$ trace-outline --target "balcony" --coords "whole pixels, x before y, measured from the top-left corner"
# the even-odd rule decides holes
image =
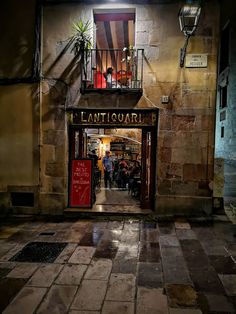
[[[92,49],[84,52],[84,60],[81,71],[82,75],[82,81],[81,92],[82,94],[93,93],[107,94],[112,93],[129,93],[129,94],[133,93],[142,95],[143,81],[143,65],[144,49],[129,49],[126,48],[122,49]]]

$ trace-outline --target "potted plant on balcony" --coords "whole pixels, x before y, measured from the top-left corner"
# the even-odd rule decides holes
[[[78,23],[73,23],[72,26],[74,34],[73,35],[70,39],[72,48],[71,50],[80,61],[81,63],[81,68],[83,72],[84,83],[87,84],[87,73],[86,69],[88,61],[87,60],[88,57],[92,46],[92,42],[91,31],[93,27],[92,26],[90,21],[83,22],[81,19]]]

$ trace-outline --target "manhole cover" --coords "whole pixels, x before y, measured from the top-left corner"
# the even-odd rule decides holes
[[[65,247],[68,243],[63,243],[35,242],[31,242],[26,245],[23,249],[10,259],[10,261],[27,262],[49,263],[51,263],[55,261],[55,260]]]

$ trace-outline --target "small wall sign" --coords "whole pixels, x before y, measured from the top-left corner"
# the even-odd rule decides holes
[[[187,54],[186,56],[185,63],[185,67],[194,68],[200,68],[207,67],[208,60],[207,58],[207,54]]]

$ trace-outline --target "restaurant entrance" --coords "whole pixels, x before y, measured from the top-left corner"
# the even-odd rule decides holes
[[[105,207],[119,212],[119,207],[123,206],[129,211],[134,211],[138,208],[145,209],[153,209],[155,196],[156,158],[157,111],[148,111],[148,114],[143,111],[135,110],[132,112],[126,110],[100,112],[100,122],[99,119],[99,112],[87,109],[73,114],[72,120],[69,129],[69,172],[71,173],[73,160],[82,159],[88,159],[92,160],[93,167],[92,172],[92,207],[102,211]],[[112,165],[112,170],[110,174],[110,180],[107,180],[104,169],[107,156]],[[69,206],[72,206],[70,202],[70,192],[69,195]]]

